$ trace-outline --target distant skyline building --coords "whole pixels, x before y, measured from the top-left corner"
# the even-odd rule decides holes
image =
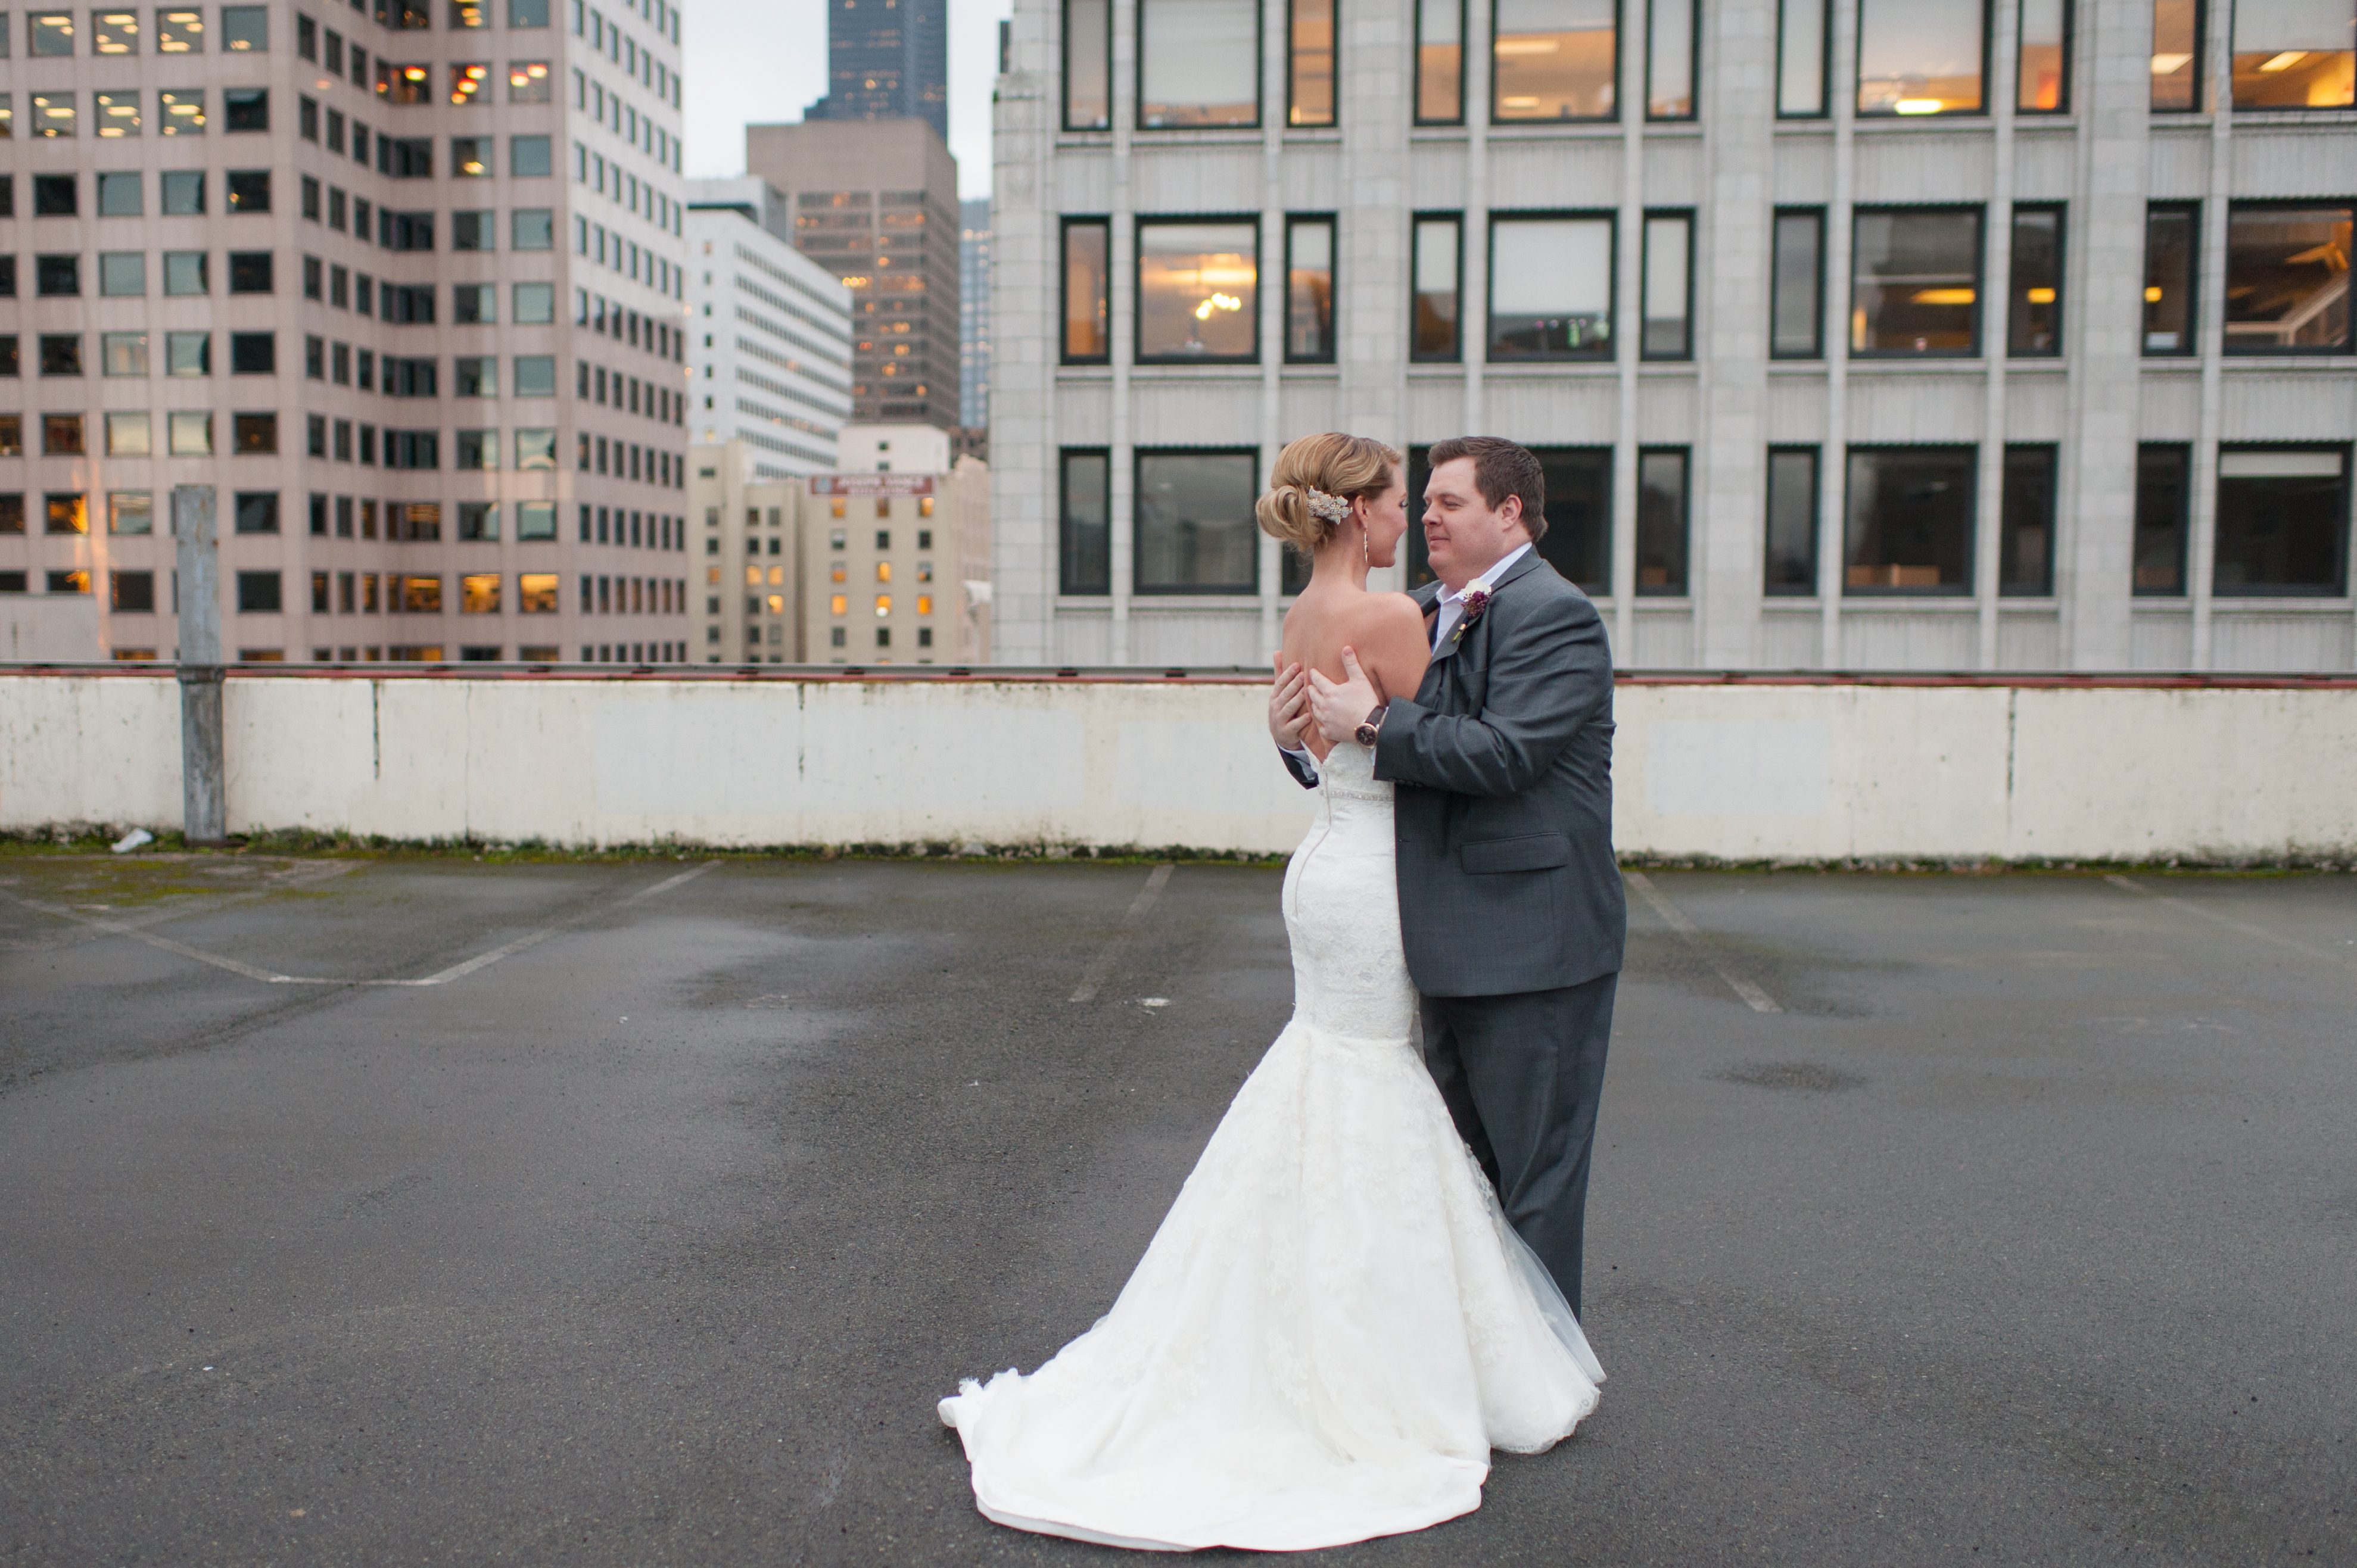
[[[986,432],[989,418],[990,354],[991,205],[989,198],[964,200],[961,205],[960,402],[959,424],[970,432]]]
[[[797,252],[790,242],[791,211],[782,193],[757,176],[686,181],[687,295],[690,308],[689,390],[693,441],[700,446],[742,441],[749,458],[748,482],[831,470],[836,462],[836,432],[852,413],[852,305],[850,294],[830,271]]]
[[[809,120],[923,119],[947,141],[947,0],[841,0],[828,8],[829,91],[805,113]]]

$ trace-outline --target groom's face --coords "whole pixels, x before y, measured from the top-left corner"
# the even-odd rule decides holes
[[[1436,576],[1454,592],[1530,538],[1521,520],[1521,498],[1509,493],[1494,510],[1485,500],[1476,482],[1476,460],[1469,456],[1445,463],[1433,469],[1426,486],[1423,524],[1429,563]]]

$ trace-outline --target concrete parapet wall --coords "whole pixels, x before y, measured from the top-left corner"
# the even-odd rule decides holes
[[[1308,804],[1273,757],[1263,726],[1266,683],[1242,678],[643,674],[463,675],[232,671],[225,683],[228,819],[232,834],[294,828],[410,840],[540,841],[579,847],[671,842],[731,846],[949,843],[1286,851],[1299,838]],[[2357,858],[2357,682],[1631,677],[1619,688],[1616,841],[1627,854],[1769,861],[2162,859],[2226,862]],[[167,671],[0,671],[0,832],[80,822],[174,827],[180,812],[178,690]]]

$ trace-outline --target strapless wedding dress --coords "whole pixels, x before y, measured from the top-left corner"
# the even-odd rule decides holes
[[[1391,785],[1373,779],[1369,752],[1346,743],[1325,761],[1314,823],[1291,859],[1282,895],[1297,982],[1295,1015],[1240,1090],[1111,1312],[1032,1375],[1007,1370],[940,1402],[940,1418],[961,1434],[981,1512],[1019,1529],[1136,1548],[1307,1550],[1421,1529],[1478,1509],[1491,1448],[1539,1452],[1566,1436],[1596,1407],[1603,1372],[1551,1276],[1508,1224],[1409,1039],[1415,994],[1405,966],[1398,919]]]

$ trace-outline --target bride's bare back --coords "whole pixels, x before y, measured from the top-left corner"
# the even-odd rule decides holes
[[[1337,683],[1348,679],[1341,654],[1348,648],[1383,699],[1415,694],[1430,658],[1426,624],[1414,599],[1403,593],[1369,591],[1350,582],[1312,580],[1286,615],[1283,630],[1283,661],[1317,671]],[[1323,760],[1331,746],[1313,724],[1303,737],[1313,756]]]

